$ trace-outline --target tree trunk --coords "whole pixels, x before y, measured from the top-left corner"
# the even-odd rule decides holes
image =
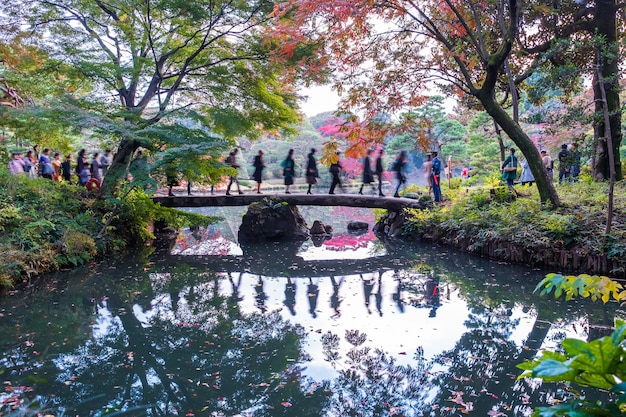
[[[136,141],[123,140],[120,145],[106,174],[100,190],[99,197],[102,198],[115,195],[120,182],[125,179],[128,167],[136,150],[139,146]]]
[[[615,170],[612,142],[613,138],[611,129],[610,116],[608,109],[606,87],[602,74],[600,72],[600,68],[598,68],[598,88],[600,91],[602,100],[604,121],[606,127],[605,131],[606,135],[606,140],[608,152],[609,170],[609,189],[608,196],[607,219],[605,230],[605,237],[604,235],[605,245],[609,234],[610,235],[613,216],[614,198]]]
[[[549,178],[538,150],[534,144],[518,124],[514,122],[508,114],[496,101],[489,93],[481,91],[477,96],[487,112],[509,137],[518,147],[527,160],[536,182],[542,204],[549,203],[554,209],[560,205],[560,201],[552,180]]]
[[[609,115],[609,121],[608,126],[602,116],[604,110],[602,100],[602,93],[598,82],[594,83],[595,110],[598,116],[594,129],[595,140],[597,145],[595,151],[595,163],[593,170],[596,179],[603,180],[610,178],[609,148],[607,131],[612,133],[612,150],[615,169],[615,179],[622,180],[622,173],[619,149],[622,141],[620,100],[619,95],[619,51],[617,42],[616,14],[618,9],[614,0],[598,0],[595,7],[594,26],[596,31],[595,35],[602,38],[604,46],[600,52],[601,56],[595,57],[601,64],[600,69],[601,75],[604,80],[607,107]]]

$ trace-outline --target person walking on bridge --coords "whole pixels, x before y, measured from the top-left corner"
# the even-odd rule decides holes
[[[407,153],[403,149],[398,155],[393,165],[393,172],[395,170],[398,183],[393,197],[400,197],[399,194],[400,189],[406,182],[406,176],[404,172],[405,167],[407,162]]]
[[[336,152],[336,161],[331,164],[329,171],[332,177],[332,180],[329,192],[329,194],[335,194],[335,189],[337,185],[343,190],[343,186],[340,180],[340,174],[342,170],[342,166],[341,166],[339,157],[341,152]]]
[[[380,148],[378,156],[376,159],[375,166],[375,175],[377,176],[378,180],[378,187],[379,197],[384,197],[385,195],[382,190],[382,179],[384,171],[383,164],[384,149]]]
[[[314,155],[316,152],[316,148],[311,148],[310,152],[308,155],[308,159],[306,169],[306,179],[308,186],[307,194],[312,194],[311,189],[313,184],[317,184],[318,178],[319,178],[319,174],[316,161]]]
[[[363,163],[362,182],[361,186],[358,193],[360,195],[362,195],[364,186],[367,184],[368,186],[372,184],[374,180],[374,178],[371,167],[370,160],[370,155],[372,151],[371,149],[368,149]],[[374,189],[371,190],[375,191]]]
[[[233,149],[235,150],[231,151],[225,161],[230,167],[234,168],[236,172],[234,176],[230,176],[229,181],[226,192],[227,196],[231,195],[230,190],[233,183],[235,183],[237,187],[238,194],[243,194],[240,188],[239,182],[237,178],[238,173],[237,172],[238,168],[241,166],[237,163],[236,156],[238,152],[238,149]]]
[[[290,194],[289,187],[294,183],[295,167],[295,162],[293,158],[294,153],[294,149],[290,149],[286,158],[281,164],[283,171],[285,190],[285,194]]]
[[[263,159],[264,152],[261,150],[259,150],[257,155],[254,158],[253,167],[254,165],[255,170],[253,174],[253,178],[257,183],[257,194],[261,194],[260,188],[262,182],[263,170],[266,166]]]

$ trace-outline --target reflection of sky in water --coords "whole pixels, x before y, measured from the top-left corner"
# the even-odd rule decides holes
[[[371,257],[385,255],[386,253],[384,247],[375,245],[374,241],[368,241],[363,247],[350,248],[339,251],[330,246],[324,245],[317,247],[309,242],[304,244],[300,249],[297,254],[306,261],[321,260],[344,259],[363,259]]]

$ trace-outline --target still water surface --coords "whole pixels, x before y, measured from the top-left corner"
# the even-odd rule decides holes
[[[0,300],[0,343],[5,393],[1,399],[10,404],[16,393],[27,396],[57,415],[316,416],[454,416],[465,414],[480,416],[527,416],[533,408],[560,400],[564,394],[558,386],[516,380],[520,372],[514,365],[536,356],[544,348],[555,348],[563,337],[597,338],[614,317],[610,306],[576,302],[563,303],[533,294],[534,287],[546,272],[510,266],[425,244],[378,240],[371,232],[355,236],[344,231],[347,220],[374,221],[371,210],[308,208],[303,213],[309,224],[316,218],[334,225],[334,238],[321,242],[237,246],[235,237],[241,212],[233,209],[219,211],[227,220],[207,230],[181,237],[172,251],[150,251],[47,277],[38,289],[15,293]]]

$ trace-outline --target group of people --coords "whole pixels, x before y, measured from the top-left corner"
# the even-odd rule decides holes
[[[559,184],[565,181],[572,181],[577,182],[581,169],[581,153],[577,146],[574,142],[569,150],[567,144],[562,144],[561,149],[557,156],[559,164],[558,179]],[[522,168],[520,176],[518,180],[522,185],[532,185],[535,181],[527,160],[525,159],[520,162],[515,154],[515,148],[509,148],[509,156],[501,163],[502,177],[511,189],[517,177],[517,170],[518,166]],[[550,179],[554,181],[554,161],[545,149],[540,151],[542,164]]]
[[[28,150],[25,155],[23,152],[16,151],[12,153],[12,158],[8,165],[10,172],[14,175],[26,175],[33,178],[40,177],[56,181],[64,181],[72,184],[74,173],[78,179],[78,184],[92,188],[99,188],[103,178],[112,161],[111,151],[107,150],[102,154],[95,152],[91,160],[88,160],[86,150],[82,149],[78,152],[76,164],[73,164],[73,158],[71,154],[67,154],[62,162],[60,152],[52,153],[50,149],[46,148],[37,156],[36,146],[34,150]]]
[[[509,154],[500,167],[502,171],[502,177],[511,189],[516,179],[523,185],[531,185],[535,182],[535,178],[532,173],[526,159],[519,162],[515,152],[515,148],[509,148]],[[572,181],[577,182],[580,172],[581,154],[577,144],[572,144],[570,149],[564,142],[557,156],[559,164],[559,173],[558,180],[560,185],[564,181]],[[546,150],[541,150],[541,162],[550,180],[554,180],[554,161],[550,156]],[[517,175],[517,170],[518,166],[523,168],[518,180]]]
[[[364,158],[362,168],[362,182],[357,194],[362,195],[366,187],[371,187],[371,193],[384,197],[383,187],[384,167],[384,159],[385,150],[381,148],[372,164],[374,150],[368,149]],[[424,166],[428,171],[427,176],[427,182],[436,202],[441,202],[440,178],[442,163],[437,156],[437,152],[433,151],[427,155],[427,160]],[[406,168],[408,161],[408,155],[406,151],[400,151],[396,157],[391,167],[397,182],[393,196],[400,197],[400,190],[407,183]],[[286,157],[280,164],[284,181],[285,193],[290,195],[296,172],[296,166],[294,158],[295,150],[290,148]],[[312,194],[312,186],[318,183],[319,173],[316,157],[316,148],[311,148],[308,154],[305,169],[305,179],[308,186],[306,194]],[[238,161],[239,149],[233,149],[225,159],[225,163],[236,171],[229,178],[226,190],[226,195],[232,195],[231,191],[235,186],[237,194],[243,194],[238,180],[236,170],[241,167]],[[344,169],[341,162],[341,153],[337,151],[335,157],[329,168],[331,179],[329,194],[334,194],[338,186],[343,191],[342,176]],[[261,185],[263,181],[263,172],[266,167],[263,150],[259,150],[252,163],[254,170],[252,177],[256,183],[256,193],[261,194]]]
[[[374,183],[376,176],[378,179],[378,196],[384,196],[382,189],[383,171],[383,156],[385,152],[382,148],[378,153],[373,169],[371,165],[371,158],[372,150],[368,150],[363,163],[363,182],[359,190],[359,194],[363,194],[363,186]],[[291,187],[294,183],[294,179],[296,176],[296,164],[294,158],[295,150],[290,148],[285,158],[280,164],[284,181],[285,189],[285,194],[291,194]],[[312,147],[307,157],[305,172],[305,176],[308,187],[306,193],[313,194],[312,186],[318,183],[319,173],[315,157],[316,149]],[[335,194],[335,190],[339,187],[343,190],[343,185],[341,181],[341,174],[343,170],[340,158],[341,153],[337,151],[335,159],[331,164],[329,168],[331,179],[329,194]],[[264,159],[264,152],[259,150],[253,161],[254,172],[251,177],[257,182],[256,193],[261,194],[261,184],[263,181],[263,171],[267,166]],[[227,165],[237,170],[240,166],[236,159],[239,151],[236,149],[231,151],[225,161]],[[226,195],[231,195],[231,189],[234,184],[239,194],[243,194],[239,185],[239,181],[236,174],[229,177],[228,184],[226,188]],[[406,161],[406,153],[404,159]]]

